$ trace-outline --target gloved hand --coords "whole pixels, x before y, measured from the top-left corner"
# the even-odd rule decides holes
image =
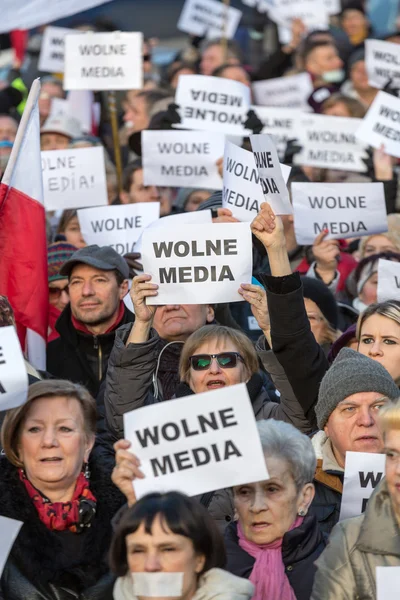
[[[247,118],[245,122],[243,124],[244,128],[249,129],[253,131],[253,134],[260,134],[264,126],[260,119],[258,117],[254,110],[250,109],[247,113]]]
[[[298,153],[302,150],[302,146],[297,139],[288,139],[286,147],[284,157],[282,162],[286,165],[292,165],[293,163],[294,155]]]

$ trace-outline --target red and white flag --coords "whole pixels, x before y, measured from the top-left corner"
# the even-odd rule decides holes
[[[45,369],[48,303],[47,250],[45,209],[43,203],[43,189],[40,148],[40,126],[38,104],[40,89],[40,82],[37,78],[32,85],[7,167],[0,185],[0,294],[7,296],[15,314],[19,339],[28,359],[35,368]]]

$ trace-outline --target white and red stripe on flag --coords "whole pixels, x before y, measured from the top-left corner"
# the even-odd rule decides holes
[[[38,104],[40,89],[40,82],[37,78],[32,85],[7,167],[0,185],[0,294],[7,296],[15,314],[19,339],[29,361],[37,368],[44,369],[46,344],[48,304],[47,254],[45,210],[43,204],[43,189],[40,148],[40,126]]]

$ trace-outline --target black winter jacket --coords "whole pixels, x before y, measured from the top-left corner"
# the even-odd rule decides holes
[[[36,510],[19,478],[17,469],[5,458],[0,458],[0,515],[24,522],[11,550],[0,581],[0,598],[6,600],[101,600],[112,597],[113,578],[109,572],[107,559],[112,533],[111,519],[124,503],[124,498],[110,480],[110,473],[94,461],[90,460],[90,488],[97,500],[96,514],[90,527],[79,533],[50,531],[40,520]]]
[[[285,572],[298,600],[306,600],[310,599],[316,568],[314,563],[326,546],[327,540],[319,529],[316,518],[312,516],[306,516],[301,526],[286,533],[283,538],[282,551],[282,557],[285,568]],[[237,532],[237,523],[231,523],[227,528],[224,535],[227,555],[226,569],[237,576],[249,578],[254,565],[255,559],[239,546]]]

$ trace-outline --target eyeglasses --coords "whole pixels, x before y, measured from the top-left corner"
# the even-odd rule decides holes
[[[63,288],[53,287],[49,287],[49,297],[53,300],[59,299],[63,291],[64,292],[68,295],[69,295],[69,285],[67,285]]]
[[[208,369],[211,366],[213,359],[216,359],[219,366],[224,369],[229,368],[233,368],[237,366],[237,361],[240,360],[244,362],[243,358],[239,353],[235,352],[224,352],[217,354],[202,354],[194,355],[189,358],[190,366],[194,369],[192,370],[200,371]]]

